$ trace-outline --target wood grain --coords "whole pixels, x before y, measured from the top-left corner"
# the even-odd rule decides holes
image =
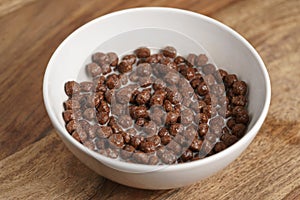
[[[1,0],[0,3],[0,17],[16,10],[36,0]]]
[[[1,0],[0,5],[0,111],[0,199],[300,199],[300,83],[300,72],[298,68],[300,61],[300,1],[296,0],[249,0],[245,1],[231,0],[154,0],[150,2],[130,0],[126,1],[118,0],[113,1],[95,0],[88,1],[72,0],[61,0],[46,1],[28,0],[24,1],[14,0]],[[258,51],[262,57],[270,73],[272,88],[272,100],[268,116],[260,132],[246,151],[234,162],[225,169],[209,178],[187,187],[163,191],[140,190],[124,186],[102,178],[76,159],[67,149],[55,133],[45,111],[42,98],[42,77],[48,61],[55,49],[65,37],[77,28],[90,20],[107,13],[122,9],[142,6],[164,6],[182,8],[208,15],[232,27],[245,37]]]

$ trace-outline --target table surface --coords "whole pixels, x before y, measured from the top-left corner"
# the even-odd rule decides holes
[[[295,0],[191,0],[154,0],[150,1],[116,0],[112,1],[96,0],[87,1],[75,0],[0,0],[0,7],[0,120],[0,199],[248,199],[300,199],[300,77],[300,0]],[[246,151],[235,161],[223,170],[208,178],[192,185],[177,189],[157,191],[130,188],[105,179],[89,169],[70,153],[55,132],[45,111],[42,96],[42,79],[48,60],[61,41],[78,27],[95,18],[116,10],[143,6],[164,6],[186,9],[207,15],[228,25],[245,37],[257,50],[262,57],[270,74],[272,87],[272,99],[269,113],[259,133]]]

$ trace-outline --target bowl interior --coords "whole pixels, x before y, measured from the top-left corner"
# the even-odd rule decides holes
[[[264,71],[262,62],[257,54],[247,42],[240,36],[227,27],[216,21],[201,15],[175,9],[144,8],[127,10],[107,15],[92,21],[77,30],[68,37],[58,48],[52,57],[48,65],[44,80],[44,96],[47,110],[52,121],[61,134],[68,135],[65,129],[65,124],[62,118],[63,107],[63,103],[67,98],[64,92],[64,85],[66,81],[71,80],[83,81],[88,79],[85,74],[84,69],[86,63],[90,61],[91,54],[98,50],[104,52],[113,51],[120,55],[127,53],[141,46],[148,46],[155,50],[168,45],[174,46],[181,55],[185,56],[189,53],[209,53],[212,60],[218,67],[226,69],[229,73],[233,73],[237,74],[239,78],[247,82],[249,89],[248,95],[249,101],[248,107],[251,121],[247,130],[251,130],[260,117],[266,104],[267,98],[267,85],[266,71]]]

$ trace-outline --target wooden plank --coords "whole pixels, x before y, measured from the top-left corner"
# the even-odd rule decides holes
[[[1,0],[0,3],[0,17],[12,12],[23,7],[24,6],[36,0]]]
[[[0,167],[1,171],[0,178],[0,199],[40,199],[41,197],[44,199],[67,199],[71,198],[85,199],[91,196],[95,193],[96,189],[100,187],[106,181],[100,176],[99,176],[83,165],[75,156],[70,153],[57,135],[52,131],[43,139],[29,146],[0,162]]]

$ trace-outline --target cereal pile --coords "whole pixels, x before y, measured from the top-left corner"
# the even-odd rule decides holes
[[[133,54],[123,56],[121,61],[116,53],[104,53],[98,52],[92,55],[92,62],[86,66],[86,70],[92,81],[81,82],[71,81],[65,82],[65,92],[69,98],[64,103],[63,119],[66,123],[66,129],[74,138],[90,149],[112,158],[116,158],[129,162],[155,165],[160,164],[169,164],[187,162],[200,159],[222,151],[236,142],[245,134],[250,119],[246,108],[247,102],[247,84],[243,81],[239,80],[235,74],[229,74],[224,70],[218,69],[212,64],[208,63],[208,57],[204,54],[196,55],[191,53],[185,58],[178,55],[174,47],[168,46],[153,55],[148,47],[141,47],[135,50]]]

